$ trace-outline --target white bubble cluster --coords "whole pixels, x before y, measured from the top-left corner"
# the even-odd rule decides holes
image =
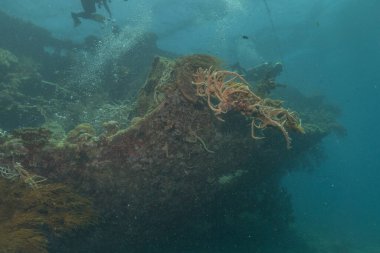
[[[128,24],[118,29],[115,33],[115,24],[111,21],[105,25],[104,29],[109,32],[100,40],[97,43],[96,49],[90,52],[85,50],[81,51],[78,51],[76,64],[72,68],[72,72],[69,78],[69,82],[77,88],[91,95],[94,90],[99,87],[105,67],[111,62],[117,59],[121,56],[128,56],[128,52],[132,52],[137,44],[144,39],[144,34],[150,29],[151,23],[151,8],[143,3],[136,6],[139,15],[131,19]]]

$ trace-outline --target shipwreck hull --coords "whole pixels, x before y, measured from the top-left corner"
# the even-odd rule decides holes
[[[100,218],[95,223],[97,228],[86,231],[78,244],[88,241],[87,247],[99,250],[120,250],[130,245],[141,246],[152,244],[161,244],[194,246],[194,241],[210,243],[221,238],[225,240],[243,239],[256,245],[260,243],[261,238],[276,238],[287,231],[292,220],[291,206],[287,194],[280,186],[280,179],[311,147],[315,146],[326,133],[290,133],[293,140],[293,148],[288,150],[283,136],[275,129],[267,128],[264,139],[258,140],[251,138],[250,122],[238,112],[230,112],[223,116],[224,122],[217,118],[202,98],[196,96],[192,78],[196,69],[209,67],[216,63],[212,58],[204,56],[193,56],[173,61],[156,57],[149,77],[136,102],[130,128],[118,130],[107,130],[98,136],[88,125],[80,125],[58,143],[40,132],[28,132],[15,135],[24,147],[17,156],[12,151],[12,159],[16,159],[27,169],[52,181],[58,181],[70,185],[80,193],[93,200],[95,210]],[[11,164],[11,158],[2,157],[4,163]],[[45,142],[36,142],[45,137]],[[77,245],[71,242],[65,245]]]

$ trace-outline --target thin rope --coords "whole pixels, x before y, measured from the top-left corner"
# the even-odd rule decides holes
[[[265,6],[268,16],[268,17],[270,21],[272,32],[275,38],[275,42],[277,47],[277,49],[279,56],[281,62],[283,62],[283,53],[282,48],[278,34],[272,16],[271,10],[266,0],[263,0],[263,2]]]

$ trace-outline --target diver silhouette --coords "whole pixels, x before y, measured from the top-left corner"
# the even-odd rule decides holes
[[[100,9],[103,5],[109,15],[109,18],[112,19],[112,14],[110,9],[106,0],[81,0],[81,2],[83,10],[82,12],[76,13],[72,12],[71,15],[73,19],[74,23],[74,27],[80,26],[81,22],[80,18],[86,19],[90,19],[100,23],[105,23],[106,19],[103,15],[96,13],[96,6]],[[112,0],[108,0],[110,3],[111,1]]]

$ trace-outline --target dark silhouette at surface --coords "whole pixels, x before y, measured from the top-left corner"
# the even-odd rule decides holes
[[[106,19],[103,15],[96,13],[96,4],[98,8],[104,7],[108,13],[110,19],[112,18],[112,14],[108,5],[107,0],[81,0],[81,2],[83,10],[82,12],[76,13],[72,12],[71,15],[73,19],[75,28],[81,24],[81,22],[80,18],[86,19],[90,19],[100,23],[105,23]]]

